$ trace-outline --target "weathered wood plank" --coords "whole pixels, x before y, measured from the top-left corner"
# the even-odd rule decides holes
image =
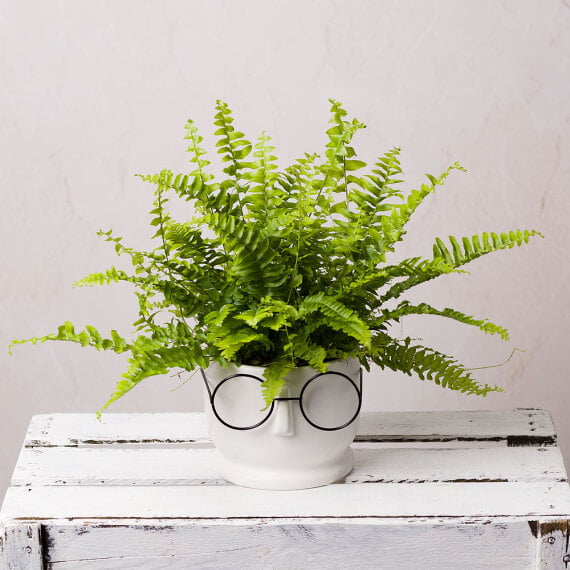
[[[18,523],[12,523],[8,522],[0,527],[0,558],[3,570],[42,570],[43,566],[43,561],[41,535],[41,525],[37,523],[24,522]]]
[[[505,441],[510,445],[556,445],[556,432],[549,412],[539,409],[515,409],[511,410],[448,411],[436,412],[384,412],[363,414],[358,431],[357,441],[468,441],[486,440],[491,441]]]
[[[207,430],[203,413],[114,413],[104,414],[100,423],[94,414],[84,414],[61,413],[53,414],[36,415],[32,417],[24,442],[25,446],[75,446],[106,444],[144,444],[211,443]]]
[[[203,414],[107,414],[101,424],[90,414],[61,414],[34,416],[30,429],[0,515],[10,533],[0,532],[0,549],[5,549],[7,568],[42,568],[42,553],[48,568],[249,568],[330,568],[363,567],[394,569],[421,566],[428,569],[569,568],[568,521],[570,510],[570,491],[550,415],[542,409],[504,411],[371,413],[362,415],[355,450],[355,469],[339,484],[310,490],[281,492],[246,489],[229,485],[218,477]],[[28,553],[34,561],[20,562]]]
[[[346,521],[329,523],[314,519],[197,521],[108,521],[104,523],[89,521],[76,521],[72,524],[50,522],[45,525],[46,542],[50,545],[47,558],[50,568],[58,569],[175,568],[179,569],[194,568],[220,569],[247,568],[298,569],[302,568],[321,569],[369,568],[392,570],[420,567],[424,570],[500,570],[536,570],[536,541],[526,521],[507,519],[498,520],[480,519],[410,521],[401,519]]]
[[[506,442],[512,445],[523,444],[555,444],[556,436],[550,414],[543,410],[525,409],[494,411],[408,412],[373,412],[363,413],[360,419],[357,441],[466,441],[485,441]],[[110,443],[131,444],[183,444],[208,445],[209,441],[203,413],[156,413],[140,414],[110,413],[104,415],[102,421],[98,422],[94,414],[59,414],[39,415],[33,416],[25,441],[25,446],[80,446]]]
[[[545,516],[565,518],[570,511],[570,488],[567,483],[412,483],[404,485],[386,483],[334,484],[302,491],[267,491],[230,486],[79,486],[9,487],[2,509],[4,519],[95,518],[219,518],[250,517],[369,517],[460,516],[521,516],[534,518]]]
[[[570,568],[570,520],[559,520],[555,521],[541,522],[538,526],[538,570],[560,570]]]
[[[215,462],[216,455],[214,449],[158,449],[150,448],[128,449],[102,446],[98,448],[45,447],[23,448],[13,475],[12,486],[49,485],[209,485],[228,484],[217,473]],[[567,480],[562,456],[558,447],[521,447],[457,449],[424,449],[398,448],[379,449],[375,443],[352,444],[355,460],[354,470],[342,481],[346,483],[379,482],[389,483],[438,482],[561,482]]]

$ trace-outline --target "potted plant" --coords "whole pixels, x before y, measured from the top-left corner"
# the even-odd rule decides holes
[[[418,207],[455,170],[465,170],[456,162],[438,177],[427,175],[426,183],[404,195],[399,188],[401,172],[398,147],[386,152],[368,172],[351,145],[354,134],[365,126],[356,119],[349,120],[340,102],[333,100],[325,155],[306,154],[285,169],[278,168],[269,137],[262,133],[253,145],[234,127],[232,114],[225,102],[217,101],[214,125],[225,176],[217,182],[212,174],[194,121],[185,125],[192,171],[176,175],[169,170],[139,177],[155,186],[151,220],[158,245],[153,251],[135,251],[109,230],[98,233],[133,263],[131,274],[113,267],[104,272],[91,274],[74,284],[81,286],[125,281],[131,283],[140,303],[134,338],[127,340],[113,329],[106,338],[90,325],[79,332],[67,321],[52,335],[12,342],[68,341],[102,350],[130,353],[127,369],[102,411],[145,379],[175,369],[202,370],[210,432],[220,455],[220,471],[228,480],[247,486],[278,489],[301,488],[331,483],[347,474],[353,465],[349,446],[355,435],[362,397],[362,366],[369,370],[371,363],[425,379],[451,389],[482,396],[502,388],[478,383],[457,360],[412,340],[390,335],[390,326],[407,314],[427,314],[450,318],[507,340],[508,334],[504,328],[453,309],[409,302],[404,295],[413,287],[454,271],[484,254],[524,244],[538,232],[520,230],[435,241],[432,258],[415,257],[392,263],[387,259],[405,235],[406,224]],[[196,215],[188,221],[175,221],[168,212],[167,202],[173,195],[192,204]]]

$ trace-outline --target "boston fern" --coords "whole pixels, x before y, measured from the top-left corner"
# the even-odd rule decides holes
[[[390,334],[390,327],[404,316],[414,314],[440,315],[508,339],[507,330],[484,319],[477,319],[456,310],[398,300],[413,287],[445,274],[462,271],[458,268],[487,253],[524,244],[537,232],[520,230],[435,241],[432,258],[412,257],[391,265],[386,259],[405,235],[405,226],[417,208],[455,170],[465,170],[456,162],[438,177],[427,175],[427,183],[405,195],[399,189],[401,173],[398,147],[381,156],[368,173],[350,143],[357,131],[365,126],[356,119],[348,120],[341,104],[331,99],[331,123],[324,157],[309,153],[280,171],[268,136],[261,134],[253,145],[234,127],[232,114],[225,102],[217,101],[214,124],[225,177],[215,182],[194,121],[186,123],[186,136],[192,172],[178,175],[169,170],[140,177],[155,186],[151,225],[156,227],[157,248],[149,252],[133,250],[110,231],[98,232],[121,255],[129,256],[133,270],[129,273],[113,268],[83,278],[75,284],[81,286],[125,281],[131,283],[140,303],[133,340],[127,340],[113,330],[106,339],[93,326],[79,332],[67,321],[53,335],[12,342],[69,341],[101,350],[130,353],[127,368],[103,410],[146,378],[176,369],[190,370],[207,367],[211,361],[264,366],[263,395],[268,405],[281,391],[285,375],[295,367],[308,365],[323,372],[330,360],[357,357],[367,370],[370,363],[417,376],[454,390],[481,395],[502,389],[477,382],[466,368],[452,358],[433,349]],[[188,221],[176,221],[168,214],[167,203],[172,195],[192,203],[196,215]]]

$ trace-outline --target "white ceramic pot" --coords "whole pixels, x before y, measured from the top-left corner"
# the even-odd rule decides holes
[[[361,402],[362,378],[360,363],[357,359],[330,362],[327,372],[323,374],[309,367],[299,367],[288,373],[280,398],[266,411],[259,382],[263,380],[263,367],[229,365],[226,369],[215,363],[202,372],[208,388],[204,390],[206,411],[210,435],[217,451],[216,461],[219,472],[226,480],[239,485],[261,489],[285,490],[309,488],[329,484],[346,476],[353,468],[353,455],[349,446],[356,436]]]

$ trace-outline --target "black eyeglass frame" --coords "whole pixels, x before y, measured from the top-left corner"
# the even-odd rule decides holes
[[[362,367],[359,368],[359,377],[360,389],[356,384],[349,376],[341,372],[335,371],[330,371],[314,374],[304,385],[298,397],[278,397],[273,400],[269,408],[267,415],[259,422],[251,426],[242,427],[234,426],[228,423],[223,419],[219,415],[214,404],[214,399],[217,392],[224,383],[236,377],[247,377],[255,379],[261,383],[263,379],[251,374],[245,373],[239,373],[228,376],[222,379],[217,385],[212,392],[206,376],[204,370],[200,369],[205,383],[213,413],[222,424],[231,429],[242,431],[253,429],[260,426],[267,421],[273,412],[275,405],[275,401],[289,401],[298,400],[301,413],[307,422],[312,426],[323,431],[336,431],[344,428],[351,424],[359,415],[362,404],[362,380],[363,376]],[[305,391],[312,381],[319,377],[334,374],[342,377],[349,381],[356,391],[358,396],[358,405],[354,416],[347,422],[341,426],[330,428],[320,426],[311,421],[305,412],[302,401]]]

